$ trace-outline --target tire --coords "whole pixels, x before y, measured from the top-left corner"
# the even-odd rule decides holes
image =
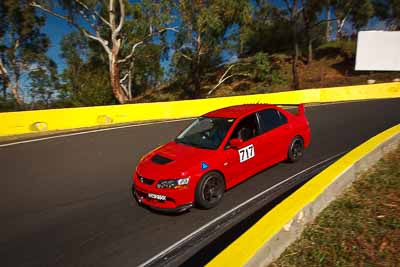
[[[290,144],[288,151],[288,161],[292,163],[297,161],[303,156],[304,148],[304,142],[302,138],[298,136],[296,136],[292,141]]]
[[[139,205],[140,207],[141,203],[138,200],[135,195],[135,186],[131,178],[131,181],[130,181],[128,190],[129,198],[130,205],[133,207],[135,207]]]
[[[225,181],[223,177],[220,173],[216,172],[209,172],[202,177],[197,185],[195,192],[195,202],[198,207],[205,209],[209,209],[214,207],[218,205],[222,198],[225,191]]]
[[[135,192],[134,194],[135,190],[135,186],[131,178],[129,185],[129,193],[131,198],[135,199]]]

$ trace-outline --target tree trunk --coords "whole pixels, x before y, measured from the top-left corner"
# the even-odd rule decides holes
[[[195,77],[195,88],[194,93],[192,97],[193,98],[198,98],[198,97],[200,94],[201,86],[201,82],[198,74],[196,74]]]
[[[14,97],[18,105],[23,105],[24,103],[24,102],[21,97],[19,93],[19,85],[18,83],[20,82],[16,82],[16,84],[12,86],[10,86],[10,87],[12,94]]]
[[[293,48],[294,50],[292,54],[292,77],[293,75],[292,88],[297,91],[300,87],[298,68],[298,64],[299,50],[298,43],[297,28],[298,2],[297,0],[294,0],[291,7],[288,6],[290,6],[289,1],[285,1],[288,7],[288,9],[290,13],[290,19],[292,34]]]
[[[292,60],[292,71],[293,79],[292,86],[294,90],[298,90],[300,87],[299,77],[298,70],[298,66],[297,68],[298,62],[298,56],[297,56],[294,54],[293,53]]]
[[[330,1],[328,1],[327,6],[327,13],[326,18],[327,20],[326,25],[326,29],[325,38],[328,43],[330,40],[330,32],[331,22],[330,24],[331,16],[331,12]]]
[[[342,35],[340,26],[341,24],[341,20],[339,19],[335,20],[337,21],[337,27],[336,36],[336,40],[340,40],[342,39]]]
[[[129,102],[132,101],[132,74],[131,70],[129,70],[128,83],[128,88],[127,86],[128,92],[128,100]]]
[[[307,64],[308,64],[312,63],[313,59],[313,48],[312,43],[313,41],[311,35],[311,26],[309,22],[307,21],[306,20],[305,27],[305,32],[307,43],[308,53]]]
[[[2,86],[2,92],[4,100],[6,100],[7,96],[6,92],[7,86],[6,88],[5,83],[3,83]]]
[[[81,84],[79,80],[78,79],[79,70],[77,68],[73,67],[72,70],[74,76],[73,76],[71,80],[72,90],[72,94],[74,99],[78,99],[79,92],[80,90],[80,86]]]
[[[194,88],[191,93],[191,98],[196,98],[199,96],[201,88],[201,82],[199,66],[197,65],[198,66],[194,66],[194,68],[192,72],[192,80],[194,87]]]
[[[14,84],[9,83],[11,92],[16,101],[18,105],[23,105],[24,103],[24,102],[19,93],[19,83],[20,75],[19,70],[15,70],[14,75]]]
[[[292,85],[294,90],[298,90],[300,87],[299,77],[298,70],[298,64],[299,50],[297,36],[297,30],[296,23],[294,22],[292,27],[293,29],[293,40],[294,50],[292,58],[292,69],[293,81]]]
[[[337,26],[336,39],[338,40],[342,40],[343,36],[343,30],[347,17],[347,16],[342,19],[338,18],[337,21]]]
[[[110,65],[110,79],[113,92],[114,95],[120,104],[122,104],[126,103],[127,99],[126,95],[124,93],[120,83],[119,66],[118,66],[116,58],[115,58],[111,60]]]

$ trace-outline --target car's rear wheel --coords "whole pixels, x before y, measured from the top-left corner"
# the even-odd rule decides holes
[[[303,155],[304,147],[304,143],[302,138],[298,136],[292,140],[292,141],[289,147],[288,154],[288,161],[291,162],[295,162],[299,160]]]
[[[196,188],[195,195],[195,200],[197,205],[201,208],[205,209],[209,209],[215,207],[221,200],[225,191],[225,181],[223,177],[220,173],[216,172],[210,172],[203,175]]]

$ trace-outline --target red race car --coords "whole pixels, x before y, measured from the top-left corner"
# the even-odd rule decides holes
[[[216,206],[221,200],[225,191],[261,171],[279,162],[286,160],[294,162],[300,158],[310,142],[310,131],[309,124],[304,111],[304,105],[299,105],[296,115],[274,105],[262,104],[248,104],[229,107],[210,112],[196,119],[172,141],[152,151],[143,157],[139,163],[133,176],[133,183],[132,190],[139,203],[158,210],[179,212],[190,208],[195,205],[201,208],[207,209]]]

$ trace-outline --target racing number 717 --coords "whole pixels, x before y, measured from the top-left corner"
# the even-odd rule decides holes
[[[248,160],[249,159],[254,157],[255,155],[254,151],[254,147],[251,143],[251,145],[245,147],[239,150],[238,149],[240,161],[241,163]]]

